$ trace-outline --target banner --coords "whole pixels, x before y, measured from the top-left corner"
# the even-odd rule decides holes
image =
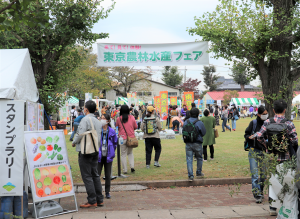
[[[160,116],[162,120],[166,120],[168,117],[168,91],[160,91]]]
[[[73,182],[68,157],[67,149],[64,134],[62,130],[53,131],[25,132],[24,139],[25,137],[25,147],[30,179],[33,198],[35,202],[65,197],[74,195]]]
[[[97,47],[98,53],[98,65],[101,66],[158,66],[199,65],[209,65],[209,56],[207,52],[208,48],[208,42],[189,42],[187,43],[178,43],[156,44],[129,44],[107,43],[98,43]]]
[[[134,107],[137,111],[138,110],[138,106],[137,102],[138,104],[137,99],[137,92],[132,92],[131,95],[131,104],[134,104],[136,106]]]
[[[131,104],[131,93],[127,93],[127,97],[128,103],[127,103],[130,108]]]
[[[24,101],[8,100],[0,100],[0,163],[0,196],[23,196],[23,161],[24,129]]]
[[[43,104],[38,104],[38,130],[44,130],[44,108]]]
[[[172,105],[178,105],[177,102],[177,97],[175,96],[171,97],[170,98],[170,105],[174,106]]]
[[[27,101],[26,103],[27,107],[26,114],[26,119],[27,131],[34,131],[38,130],[37,118],[38,108],[38,103],[31,102]]]
[[[92,96],[94,94],[90,93],[85,93],[85,102],[89,101],[87,100],[92,100],[93,99]]]
[[[217,100],[217,105],[220,106],[221,106],[221,100]]]
[[[194,103],[194,92],[184,92],[183,94],[184,98],[184,102],[186,105],[189,111],[190,110],[191,110],[192,107],[191,106],[192,103]]]
[[[201,102],[200,104],[201,100],[199,98],[198,101],[197,108],[200,109],[200,108]]]
[[[65,122],[69,121],[70,119],[69,117],[70,113],[69,109],[69,105],[68,101],[65,101],[65,105],[63,106],[59,109],[59,113],[60,121]]]

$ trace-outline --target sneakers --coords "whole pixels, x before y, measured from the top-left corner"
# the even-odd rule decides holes
[[[257,204],[262,203],[262,197],[260,196],[256,197],[255,198]]]
[[[230,131],[231,133],[231,129],[229,129]]]
[[[146,165],[146,168],[149,169],[150,169],[150,165]]]
[[[276,209],[270,209],[270,216],[277,216],[277,214]]]
[[[135,169],[133,168],[131,168],[131,173],[134,173],[135,171]]]
[[[202,160],[205,162],[207,162],[207,160]]]
[[[214,158],[210,158],[210,160],[214,160]]]
[[[81,205],[80,204],[80,208],[84,208],[97,207],[97,203],[93,204],[86,203]],[[103,204],[103,203],[102,202],[102,204]]]
[[[204,173],[202,173],[200,174],[195,175],[198,177],[204,177]]]
[[[233,131],[236,131],[234,128]]]
[[[111,198],[111,196],[109,192],[106,192],[106,198],[109,199]]]
[[[192,176],[188,178],[191,183],[194,179],[194,177]]]
[[[154,166],[159,167],[161,167],[161,165],[156,161],[155,160]]]

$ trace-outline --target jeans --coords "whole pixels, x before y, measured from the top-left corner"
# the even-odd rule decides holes
[[[173,126],[173,129],[174,131],[176,127],[176,130],[179,130],[179,121],[174,121],[172,122]]]
[[[253,112],[249,113],[251,114],[251,119],[253,116]]]
[[[234,118],[232,121],[232,129],[234,129],[235,131],[236,127],[236,120]]]
[[[74,122],[74,127],[73,125],[74,129],[74,130],[71,135],[70,140],[73,140],[75,134],[78,128],[79,124],[80,123]]]
[[[100,175],[99,177],[97,166],[98,168],[98,155],[92,156],[81,155],[79,152],[78,157],[79,165],[82,178],[83,181],[85,185],[86,191],[88,195],[87,199],[89,204],[102,203],[103,203],[102,186],[101,187]]]
[[[230,126],[227,125],[227,118],[225,118],[222,123],[222,127],[223,131],[225,131],[225,127],[228,129],[230,129]]]
[[[107,163],[107,157],[103,157],[102,156],[100,164],[99,162],[98,165],[98,172],[101,178],[101,175],[103,167],[104,167],[105,179],[105,192],[108,193],[110,192],[111,180],[112,163],[113,162]]]
[[[250,148],[248,156],[250,165],[251,176],[252,180],[252,190],[254,197],[259,197],[263,195],[264,182],[265,180],[264,168],[263,168],[261,163],[263,158],[263,152],[260,150],[254,148]],[[260,178],[259,176],[260,174]]]
[[[207,160],[207,145],[203,145],[203,150],[204,160]],[[213,159],[214,157],[214,146],[213,145],[209,145],[210,150],[210,154],[211,156],[209,157]]]
[[[202,144],[200,143],[186,143],[186,159],[187,163],[188,177],[194,177],[193,172],[193,153],[195,153],[195,156],[197,160],[197,169],[196,174],[199,175],[202,173],[202,165],[203,161],[202,156]]]
[[[155,156],[154,161],[158,162],[161,152],[161,143],[160,138],[145,138],[145,142],[146,160],[146,165],[150,165],[152,153],[153,148],[154,146],[155,152]]]

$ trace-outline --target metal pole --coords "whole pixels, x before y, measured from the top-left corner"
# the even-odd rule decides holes
[[[183,70],[185,70],[184,77],[184,84],[186,81],[186,72],[187,70],[185,65],[185,69]]]

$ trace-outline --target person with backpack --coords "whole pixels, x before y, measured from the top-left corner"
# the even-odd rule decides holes
[[[159,161],[160,156],[161,152],[161,144],[159,132],[160,131],[162,130],[161,122],[159,117],[155,116],[155,111],[153,106],[148,106],[147,109],[147,114],[142,124],[141,123],[141,128],[144,132],[143,138],[145,139],[146,160],[146,168],[149,169],[150,167],[151,158],[152,154],[153,146],[155,151],[154,166],[157,167],[161,167],[161,166],[158,161]]]
[[[75,134],[76,133],[81,120],[83,120],[81,119],[85,117],[85,115],[83,114],[81,115],[80,115],[74,120],[74,124],[73,125],[74,129],[70,137],[70,141],[72,142]],[[80,111],[81,113],[81,110],[78,110],[78,112]]]
[[[236,122],[239,118],[240,116],[238,111],[235,105],[233,105],[233,106],[230,113],[231,114],[232,126],[232,130],[235,131],[236,131]]]
[[[214,148],[213,144],[215,144],[215,137],[214,130],[216,123],[216,121],[214,117],[209,115],[211,114],[207,108],[204,112],[204,117],[202,117],[200,121],[202,121],[204,125],[206,130],[206,134],[203,138],[203,149],[204,161],[207,161],[207,147],[209,144],[210,152],[210,159],[213,160],[214,158]]]
[[[99,150],[98,163],[98,172],[101,178],[102,169],[104,168],[105,176],[105,190],[106,198],[109,199],[111,198],[110,191],[111,181],[112,163],[115,156],[115,151],[117,147],[118,138],[115,131],[110,125],[110,116],[107,114],[105,114],[101,116],[101,122],[103,126],[102,128],[102,132]]]
[[[248,157],[249,159],[250,168],[252,183],[252,192],[254,197],[256,201],[256,203],[260,203],[262,202],[264,183],[265,179],[265,175],[263,172],[263,168],[261,168],[261,163],[263,159],[263,155],[266,150],[266,148],[256,139],[258,138],[253,139],[249,139],[250,136],[259,131],[268,117],[268,113],[264,106],[260,106],[258,109],[258,113],[257,118],[253,120],[250,122],[248,127],[246,128],[244,137],[249,147],[244,149],[249,151]],[[260,169],[260,174],[259,172]]]
[[[132,104],[131,105],[132,109],[133,107],[133,114],[136,121],[138,120],[139,113],[138,112],[134,107],[136,105]]]
[[[224,109],[221,116],[221,120],[223,120],[222,125],[222,127],[223,131],[221,132],[225,132],[225,128],[226,128],[231,131],[231,130],[230,126],[227,125],[228,117],[229,113],[228,115],[228,106],[226,105],[225,104]]]
[[[216,125],[219,126],[220,125],[219,122],[219,108],[217,104],[215,107],[215,111],[214,116],[216,121]]]
[[[204,177],[204,173],[202,171],[202,146],[203,138],[206,134],[206,130],[204,124],[199,119],[198,121],[199,113],[199,109],[195,108],[192,108],[190,112],[191,114],[191,118],[190,118],[184,122],[183,129],[182,133],[183,139],[186,145],[186,158],[188,174],[189,181],[193,181],[194,179],[193,168],[193,157],[194,153],[197,160],[197,167],[196,176],[200,177]]]
[[[287,107],[287,103],[281,99],[274,101],[273,106],[273,111],[275,114],[275,116],[266,120],[260,130],[260,131],[249,137],[249,139],[254,139],[257,137],[258,141],[265,146],[269,153],[274,153],[272,154],[278,155],[277,161],[281,163],[286,161],[290,159],[291,157],[296,155],[298,146],[298,139],[295,126],[292,121],[288,121],[285,117]],[[288,142],[288,146],[286,149],[281,146],[283,145],[276,143],[284,141],[282,140],[287,138]],[[276,208],[270,207],[270,215],[273,216],[277,215]],[[273,138],[277,138],[276,142],[273,142]],[[265,135],[267,136],[267,140],[265,139]],[[273,200],[269,197],[270,201]]]
[[[87,203],[80,205],[81,208],[88,208],[92,207],[103,206],[103,202],[102,187],[99,174],[98,173],[98,152],[90,154],[82,154],[81,147],[81,141],[85,132],[93,130],[96,130],[97,136],[98,139],[91,139],[94,141],[100,142],[101,138],[102,130],[102,124],[94,115],[96,108],[96,103],[89,99],[85,104],[84,112],[86,116],[82,119],[79,125],[73,142],[72,143],[72,147],[76,146],[76,150],[78,153],[78,158],[79,166],[83,182],[85,186],[88,197],[87,198]],[[91,144],[86,145],[90,147],[94,147]],[[90,142],[86,141],[87,143],[92,143]]]

